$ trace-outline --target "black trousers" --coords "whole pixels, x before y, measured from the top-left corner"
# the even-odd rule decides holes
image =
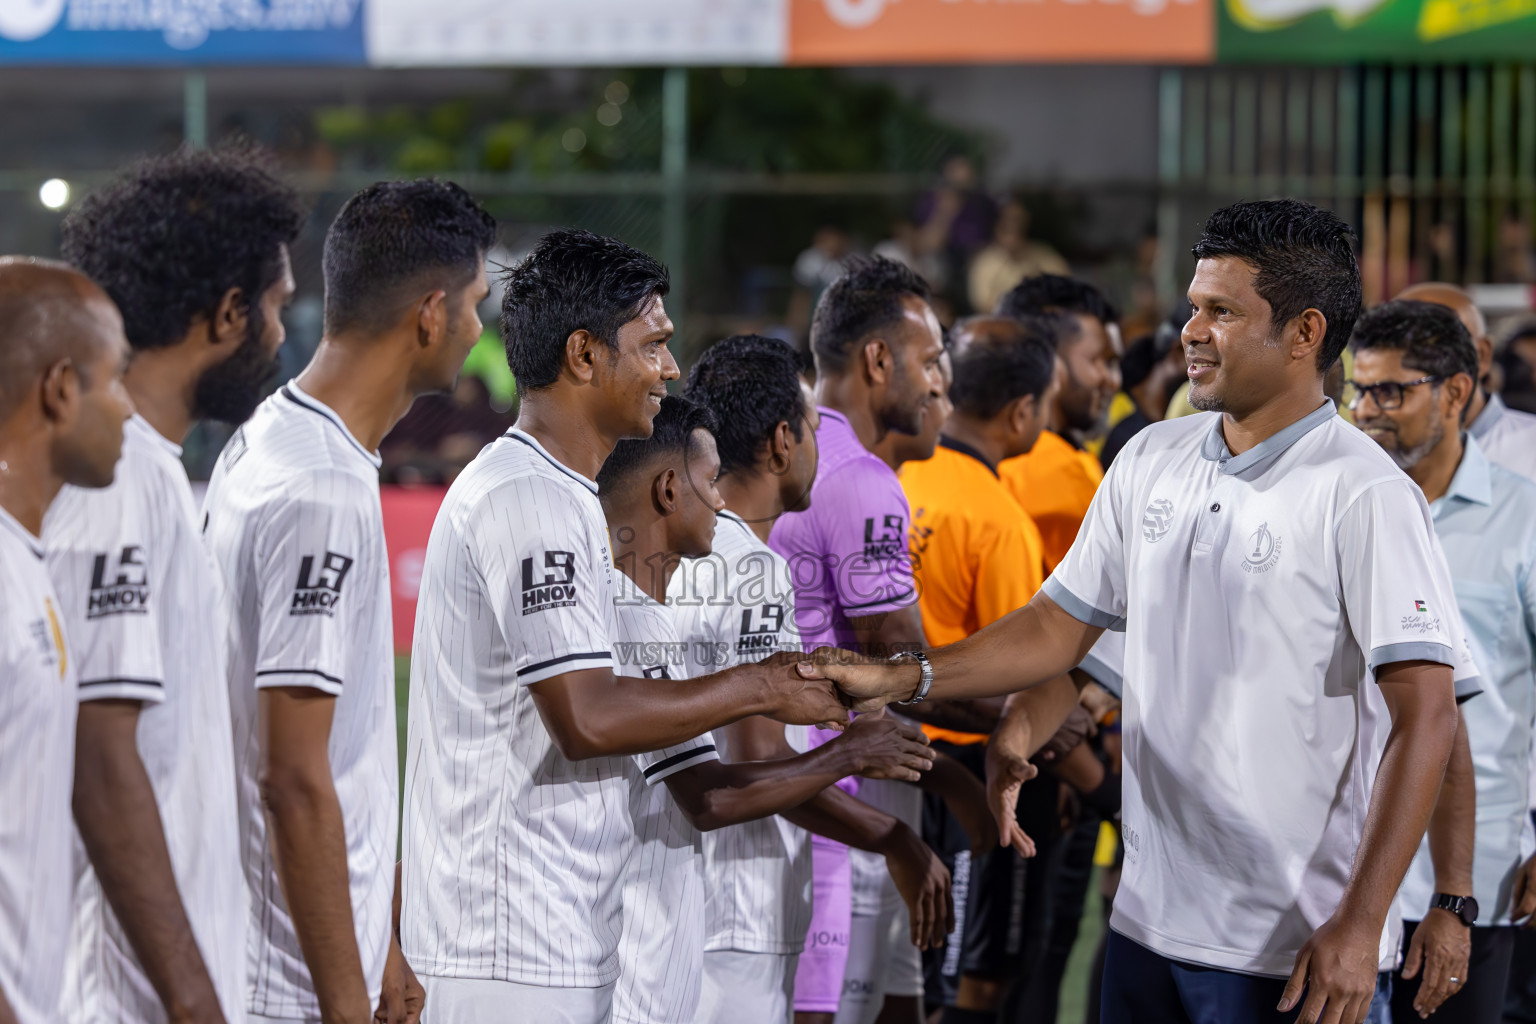
[[[1471,932],[1471,952],[1468,976],[1463,987],[1443,1003],[1435,1015],[1435,1019],[1461,1024],[1500,1024],[1517,928],[1509,926],[1496,927],[1472,927]],[[1412,979],[1404,979],[1400,971],[1395,974],[1392,998],[1393,1022],[1407,1024],[1420,1018],[1412,1006],[1421,986],[1422,971]],[[1418,922],[1405,921],[1404,948],[1405,956]]]

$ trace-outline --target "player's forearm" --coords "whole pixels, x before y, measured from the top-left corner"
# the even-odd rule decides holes
[[[698,766],[702,785],[685,804],[683,796],[677,798],[696,827],[706,831],[782,813],[803,804],[841,779],[857,772],[860,764],[843,750],[839,739],[804,753],[777,760],[732,763],[718,762]]]
[[[998,724],[1002,710],[1002,698],[985,698],[974,700],[928,700],[902,708],[902,714],[922,723],[949,730],[980,734],[990,734]]]
[[[899,841],[901,831],[911,832],[901,821],[833,786],[824,789],[811,799],[783,814],[786,819],[812,833],[860,850],[885,853],[893,843]]]
[[[1340,913],[1377,929],[1384,922],[1407,869],[1423,838],[1438,795],[1455,734],[1456,712],[1448,667],[1423,663],[1406,663],[1394,666],[1390,682],[1382,672],[1379,681],[1391,711],[1392,723],[1375,782],[1362,838],[1339,909]]]
[[[931,697],[950,699],[975,698],[1004,695],[1040,685],[1065,675],[1079,664],[1103,631],[1075,619],[1042,593],[1037,593],[1030,603],[959,642],[930,652],[934,678]]]
[[[1429,847],[1438,891],[1455,895],[1472,895],[1472,876],[1475,840],[1476,789],[1469,739],[1464,717],[1458,708],[1457,726],[1450,757],[1428,829]],[[1426,908],[1412,908],[1422,913]]]
[[[541,687],[534,692],[549,711],[543,717],[560,752],[571,761],[601,756],[645,753],[684,742],[749,716],[772,711],[768,672],[753,663],[692,680],[611,676],[560,688]]]
[[[997,741],[1009,743],[1023,759],[1032,758],[1053,736],[1078,704],[1078,690],[1070,675],[1062,675],[1039,686],[1008,695],[995,736]]]
[[[81,706],[72,807],[78,830],[102,890],[170,1020],[223,1021],[218,998],[180,898],[153,789],[136,746],[137,708],[99,706],[110,702],[93,702]]]
[[[269,825],[270,842],[278,877],[326,1024],[366,1022],[372,1014],[358,950],[351,903],[344,822],[332,780],[270,774],[262,780],[262,796]]]
[[[17,1024],[17,1020],[10,1006],[5,994],[3,987],[0,987],[0,1024]]]

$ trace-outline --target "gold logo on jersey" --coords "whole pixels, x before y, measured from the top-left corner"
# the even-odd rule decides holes
[[[62,629],[51,599],[45,598],[47,617],[52,641],[57,653],[57,659],[61,681],[65,676],[67,669],[67,656]]]

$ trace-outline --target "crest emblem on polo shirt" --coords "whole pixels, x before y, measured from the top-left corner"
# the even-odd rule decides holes
[[[1173,505],[1168,499],[1160,498],[1149,503],[1141,523],[1144,536],[1149,543],[1155,543],[1167,535],[1173,523],[1174,511]]]
[[[1282,548],[1282,540],[1271,533],[1266,522],[1261,524],[1247,539],[1243,568],[1251,574],[1267,572],[1275,566],[1279,560]]]

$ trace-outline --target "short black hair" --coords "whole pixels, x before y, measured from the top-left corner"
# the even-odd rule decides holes
[[[496,221],[459,184],[435,179],[381,182],[366,187],[348,199],[329,228],[324,244],[325,330],[329,333],[378,330],[388,326],[401,313],[402,290],[432,285],[457,289],[477,272],[496,239]]]
[[[978,419],[989,420],[1001,413],[1010,402],[1027,395],[1038,399],[1049,386],[1055,371],[1055,347],[1049,333],[1033,320],[1002,319],[993,322],[999,325],[983,336],[978,336],[952,356],[953,376],[948,395],[958,411]]]
[[[1460,318],[1448,307],[1435,303],[1407,300],[1393,300],[1362,314],[1355,326],[1349,345],[1353,352],[1376,349],[1401,351],[1403,366],[1447,379],[1458,373],[1466,373],[1475,383],[1478,379],[1478,362],[1474,342]]]
[[[736,335],[719,341],[706,350],[693,365],[683,395],[713,412],[719,424],[714,431],[721,461],[721,474],[751,469],[780,422],[788,423],[797,441],[802,439],[806,404],[798,373],[797,353],[784,341],[757,335]]]
[[[1318,355],[1318,372],[1325,373],[1342,354],[1361,311],[1362,283],[1353,248],[1354,231],[1330,211],[1291,198],[1238,203],[1211,214],[1192,252],[1197,259],[1237,257],[1255,268],[1254,289],[1270,305],[1274,334],[1310,307],[1324,314],[1328,327]]]
[[[565,229],[546,233],[525,259],[507,271],[499,325],[519,394],[552,386],[558,378],[568,337],[577,330],[586,330],[616,350],[618,329],[637,316],[652,297],[665,296],[669,290],[668,270],[650,255],[620,241],[583,230]]]
[[[653,432],[649,438],[620,440],[597,474],[600,497],[607,497],[623,487],[629,478],[661,456],[667,454],[687,454],[695,430],[702,429],[714,434],[716,427],[715,417],[709,409],[684,397],[670,395],[662,399],[660,409],[653,421]]]
[[[900,321],[904,314],[901,301],[910,295],[928,302],[932,290],[922,277],[902,263],[881,257],[856,257],[845,262],[845,273],[825,289],[817,303],[810,331],[810,346],[818,372],[840,372],[846,367],[856,345],[875,333]]]
[[[281,248],[295,241],[307,216],[296,192],[279,178],[268,155],[246,144],[208,150],[184,148],[171,154],[137,161],[103,187],[89,194],[64,220],[61,231],[62,257],[101,285],[122,312],[127,339],[136,351],[167,347],[180,342],[198,316],[212,317],[228,290],[238,287],[249,309],[256,310],[261,295],[278,280],[282,266]]]
[[[1096,287],[1082,280],[1061,275],[1041,274],[1027,277],[1000,298],[994,312],[1014,319],[1057,315],[1057,328],[1049,339],[1055,344],[1077,332],[1078,325],[1062,314],[1081,314],[1097,319],[1106,326],[1118,322],[1119,312]]]

